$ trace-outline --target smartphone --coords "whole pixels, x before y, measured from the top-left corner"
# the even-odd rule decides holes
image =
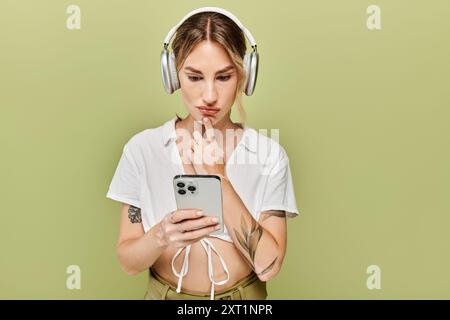
[[[219,234],[223,232],[224,228],[222,197],[221,180],[219,176],[215,175],[176,175],[173,179],[173,184],[176,202],[178,209],[190,209],[197,208],[203,210],[205,216],[210,216],[217,217],[219,221],[220,229],[214,231],[209,234]]]

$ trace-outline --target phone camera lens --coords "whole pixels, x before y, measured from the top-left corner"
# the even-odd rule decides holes
[[[187,189],[190,191],[195,191],[196,190],[195,186],[189,186]]]
[[[178,182],[177,185],[178,187],[182,188],[186,185],[182,182]]]
[[[183,195],[184,194],[187,192],[183,189],[179,189],[181,190],[178,190],[178,193]]]

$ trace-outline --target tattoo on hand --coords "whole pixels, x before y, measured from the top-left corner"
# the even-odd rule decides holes
[[[250,229],[249,229],[245,220],[244,216],[241,217],[241,234],[235,229],[233,230],[238,241],[241,247],[244,248],[248,256],[244,255],[248,263],[249,263],[253,270],[255,270],[255,263],[254,265],[256,251],[259,242],[262,236],[264,230],[261,225],[252,219]],[[276,257],[264,270],[256,274],[262,275],[270,271],[273,267],[278,257]]]
[[[128,216],[132,224],[133,223],[141,223],[142,221],[141,213],[141,209],[131,205],[130,206],[128,210]]]

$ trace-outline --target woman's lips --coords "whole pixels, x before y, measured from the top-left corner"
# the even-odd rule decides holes
[[[207,115],[215,115],[216,113],[220,111],[220,109],[211,109],[199,107],[198,108],[202,114]]]

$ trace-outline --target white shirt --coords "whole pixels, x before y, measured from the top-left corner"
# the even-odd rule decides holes
[[[146,129],[132,136],[125,145],[120,159],[106,196],[111,199],[132,205],[141,209],[142,223],[145,232],[161,221],[164,216],[177,209],[172,181],[174,176],[180,174],[185,174],[183,164],[176,143],[175,122],[177,118],[172,118],[159,127]],[[233,187],[254,219],[258,221],[261,212],[268,210],[284,210],[289,218],[296,217],[299,213],[297,207],[289,161],[288,157],[283,147],[276,141],[245,125],[243,135],[226,164],[226,174]],[[200,241],[208,256],[209,276],[212,283],[211,290],[211,300],[214,296],[214,284],[224,284],[229,278],[228,270],[221,256],[207,239],[203,237]],[[190,244],[184,248],[180,248],[173,258],[172,263],[173,272],[179,279],[177,292],[180,292],[182,279],[188,271]],[[211,249],[216,252],[227,275],[227,279],[218,282],[214,281],[211,258]],[[178,274],[173,265],[175,258],[186,248],[182,270]],[[222,234],[210,235],[229,242],[233,242],[225,225]]]

